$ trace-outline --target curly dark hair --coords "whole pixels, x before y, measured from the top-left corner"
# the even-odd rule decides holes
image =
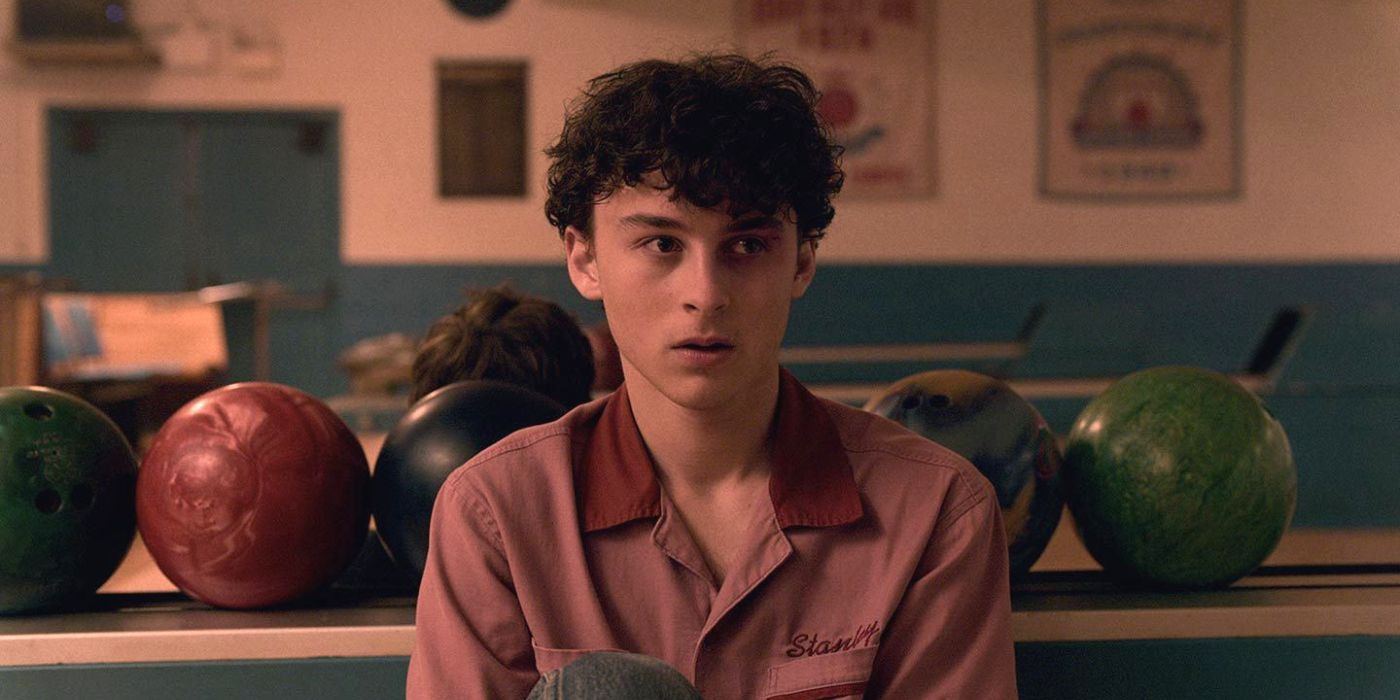
[[[492,379],[516,384],[543,394],[570,408],[589,400],[595,370],[590,342],[570,313],[548,300],[519,293],[503,285],[493,288],[470,292],[466,303],[433,323],[420,344],[412,366],[412,401],[416,401],[439,387],[469,379]]]
[[[830,200],[845,180],[838,162],[842,151],[814,109],[820,96],[810,79],[797,68],[763,59],[756,61],[743,56],[705,54],[678,62],[648,60],[630,64],[593,79],[567,116],[559,141],[545,151],[549,158],[547,218],[562,236],[570,225],[591,237],[593,206],[620,188],[638,185],[649,173],[659,173],[666,188],[697,206],[710,208],[726,201],[730,215],[757,213],[768,216],[792,214],[801,240],[819,240],[835,214]]]

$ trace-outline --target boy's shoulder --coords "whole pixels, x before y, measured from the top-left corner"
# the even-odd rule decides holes
[[[816,398],[830,417],[859,489],[871,505],[878,507],[911,498],[930,499],[948,509],[994,496],[990,483],[967,460],[946,447],[929,440],[884,417],[828,399]],[[529,509],[549,503],[573,503],[575,467],[607,402],[604,398],[576,407],[557,420],[516,431],[480,453],[450,475],[442,490],[460,498],[463,491],[472,493],[472,500],[487,501],[493,506]]]
[[[524,428],[510,434],[474,456],[450,475],[443,486],[444,491],[458,491],[468,489],[481,494],[490,494],[512,501],[553,490],[564,489],[572,490],[572,478],[575,459],[603,408],[604,400],[600,399],[573,408],[563,416],[551,422]]]
[[[852,466],[855,478],[868,499],[877,500],[882,496],[896,494],[940,494],[955,501],[976,500],[994,495],[990,483],[968,460],[950,449],[917,434],[896,422],[873,413],[828,399],[818,398],[834,421],[842,445]]]

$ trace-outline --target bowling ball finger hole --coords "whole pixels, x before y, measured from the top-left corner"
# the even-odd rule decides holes
[[[62,500],[58,492],[52,489],[45,489],[36,495],[35,500],[35,506],[41,513],[48,514],[54,514],[59,510],[62,504]]]
[[[94,498],[94,493],[91,487],[81,484],[74,487],[70,493],[70,503],[76,510],[83,510],[88,508],[93,504]]]
[[[34,420],[40,421],[44,421],[52,418],[54,414],[52,408],[42,403],[30,403],[25,405],[24,410],[25,414]]]

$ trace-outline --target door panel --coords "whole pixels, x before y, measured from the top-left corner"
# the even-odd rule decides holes
[[[199,273],[186,246],[186,208],[182,200],[187,194],[181,183],[188,169],[183,132],[179,121],[150,114],[56,110],[50,113],[48,136],[49,145],[51,254],[48,275],[70,278],[87,291],[181,291]]]
[[[299,298],[273,308],[270,316],[271,380],[291,384],[323,397],[338,391],[342,380],[334,365],[339,343],[338,306],[335,293],[339,267],[339,222],[338,143],[335,114],[281,114],[253,115],[212,115],[205,120],[201,141],[200,193],[210,242],[208,257],[221,282],[274,279]],[[229,327],[242,329],[241,336],[251,339],[253,307],[248,303],[228,306]],[[252,376],[251,343],[247,351],[231,358],[241,373]]]
[[[339,278],[339,164],[338,119],[335,113],[245,112],[148,112],[56,109],[49,116],[52,275],[69,277],[84,291],[177,291],[230,282],[273,280],[297,295],[300,302],[325,301],[319,308],[273,306],[269,318],[271,379],[323,396],[339,392],[345,384],[334,364],[339,338],[339,316],[334,291]],[[231,380],[254,379],[254,307],[251,301],[225,304]]]

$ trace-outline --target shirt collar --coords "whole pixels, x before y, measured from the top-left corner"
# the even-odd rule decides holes
[[[779,527],[800,526],[822,527],[852,523],[864,514],[850,462],[827,408],[787,371],[782,369],[772,445],[770,496]],[[660,516],[660,486],[655,476],[655,467],[637,428],[625,384],[610,396],[574,469],[583,528],[585,533],[608,528],[639,518]]]

